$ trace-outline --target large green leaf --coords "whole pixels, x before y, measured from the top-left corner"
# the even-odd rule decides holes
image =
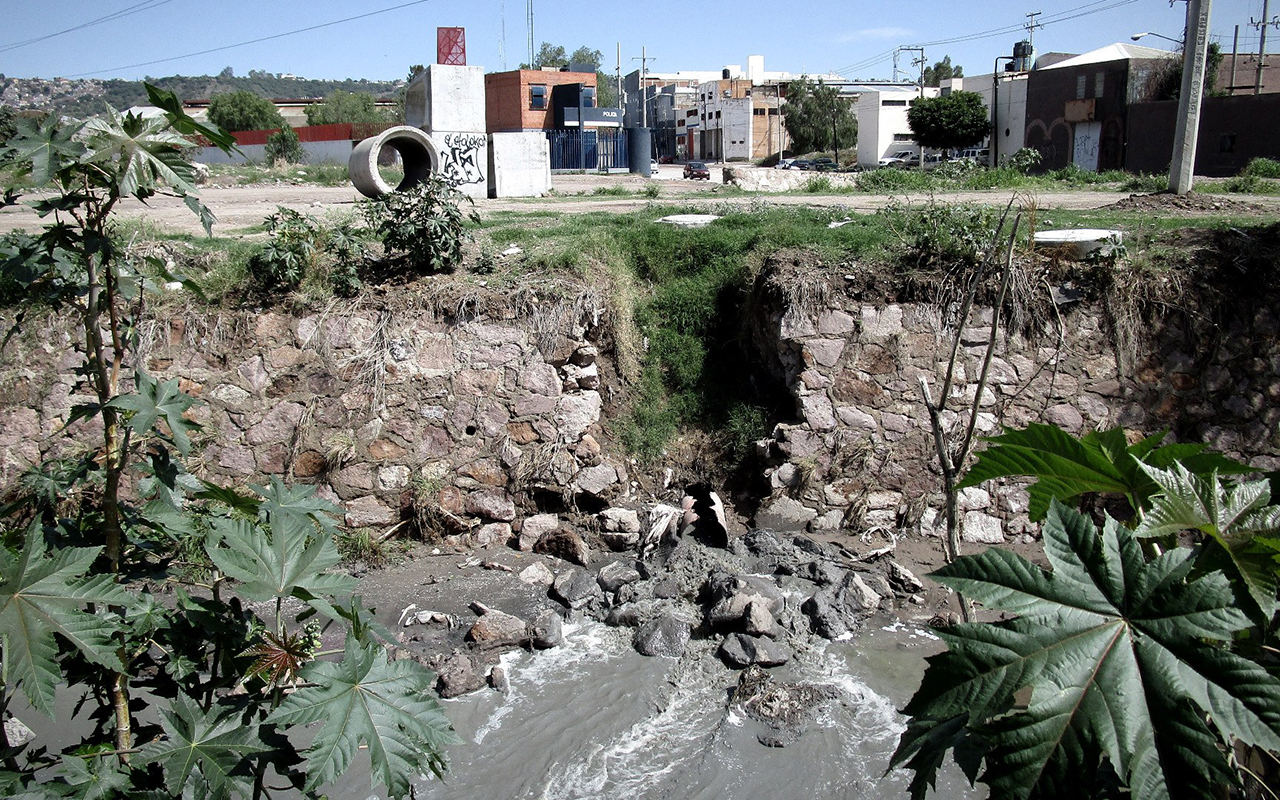
[[[198,785],[197,796],[204,796],[206,787],[210,797],[229,797],[233,791],[240,796],[249,796],[253,779],[248,756],[270,750],[258,737],[256,727],[243,725],[240,714],[236,709],[215,707],[204,713],[193,700],[179,692],[170,709],[161,710],[160,720],[165,736],[144,746],[138,756],[143,763],[160,763],[163,769],[166,786],[174,797],[187,796],[188,783]]]
[[[1144,466],[1144,470],[1162,492],[1154,498],[1153,506],[1134,531],[1139,536],[1151,537],[1170,536],[1186,530],[1195,530],[1207,535],[1213,544],[1208,555],[1211,561],[1221,561],[1229,578],[1240,581],[1266,621],[1274,616],[1278,608],[1277,595],[1279,590],[1277,551],[1280,547],[1280,507],[1270,505],[1270,485],[1268,479],[1223,485],[1215,471],[1204,477],[1195,475],[1178,462],[1169,471]],[[1213,559],[1217,553],[1226,558]]]
[[[333,507],[328,502],[309,496],[314,487],[291,489],[276,481],[269,488],[253,487],[265,496],[259,507],[260,519],[256,521],[240,517],[218,518],[213,521],[213,536],[206,542],[206,550],[217,567],[230,577],[241,582],[239,593],[255,601],[294,596],[306,600],[336,619],[336,612],[321,598],[350,594],[357,582],[349,576],[324,572],[341,561],[330,528],[316,525],[318,519],[334,524],[323,512]]]
[[[1044,520],[1052,498],[1068,504],[1087,492],[1124,495],[1135,510],[1145,508],[1157,487],[1139,465],[1143,463],[1162,468],[1179,461],[1197,474],[1216,470],[1222,474],[1245,474],[1255,470],[1214,453],[1206,452],[1204,444],[1175,444],[1159,446],[1164,434],[1154,435],[1129,447],[1123,428],[1093,432],[1077,439],[1053,425],[1030,423],[1025,430],[1008,429],[1001,435],[986,439],[991,445],[979,452],[977,461],[957,487],[962,489],[1001,477],[1027,477],[1037,479],[1030,489],[1029,516],[1032,521]]]
[[[108,106],[106,113],[89,119],[83,129],[87,149],[81,161],[100,167],[109,178],[119,196],[133,196],[143,200],[160,188],[171,187],[182,195],[195,193],[193,168],[182,156],[183,150],[191,146],[190,142],[170,128],[169,120],[163,116],[145,118],[130,113],[122,114]]]
[[[127,426],[141,436],[155,434],[164,436],[164,432],[157,427],[158,419],[164,419],[168,429],[168,436],[181,454],[186,455],[190,449],[190,432],[198,430],[199,425],[185,417],[184,413],[195,403],[194,399],[179,389],[179,382],[176,378],[160,382],[140,370],[136,375],[137,392],[114,397],[107,406],[129,412]]]
[[[65,124],[57,114],[50,114],[41,122],[21,117],[15,121],[17,133],[9,139],[6,148],[0,149],[0,154],[9,153],[20,163],[30,164],[32,182],[37,186],[46,185],[56,176],[75,165],[85,152],[85,146],[75,138],[82,128],[83,123]]]
[[[905,710],[912,718],[892,761],[916,769],[912,795],[919,798],[932,781],[943,751],[960,743],[985,747],[983,780],[997,797],[1078,797],[1078,776],[1106,774],[1105,762],[1139,797],[1207,796],[1213,787],[1233,779],[1218,743],[1230,737],[1271,749],[1280,748],[1280,682],[1259,666],[1217,645],[1251,623],[1234,605],[1228,581],[1217,572],[1191,579],[1190,550],[1175,549],[1147,563],[1132,532],[1109,517],[1100,532],[1087,517],[1053,501],[1045,525],[1045,550],[1052,572],[1000,549],[958,559],[931,577],[989,607],[1018,615],[1001,623],[960,625],[941,634],[950,650],[932,658],[921,686]]]
[[[433,695],[434,675],[412,660],[389,662],[384,647],[361,643],[349,635],[342,662],[312,662],[303,669],[302,678],[312,684],[290,695],[266,721],[287,724],[323,723],[307,751],[308,790],[331,782],[346,771],[361,743],[367,746],[372,765],[371,784],[383,783],[393,798],[408,795],[410,776],[430,771],[441,777],[447,766],[443,750],[448,745],[461,743]]]
[[[114,584],[109,575],[84,577],[101,548],[62,548],[47,553],[43,532],[36,523],[27,529],[24,546],[16,557],[4,548],[0,548],[0,638],[3,642],[3,660],[9,682],[20,684],[33,705],[52,718],[54,693],[62,677],[55,660],[57,646],[53,636],[58,635],[76,647],[92,662],[117,670],[122,669],[113,638],[115,623],[108,617],[87,613],[86,604],[127,605],[132,597]]]

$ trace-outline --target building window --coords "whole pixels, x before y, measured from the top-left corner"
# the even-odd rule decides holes
[[[778,116],[781,111],[777,108],[769,108],[768,112],[770,116]]]
[[[542,110],[547,108],[546,97],[547,99],[547,89],[546,85],[529,85],[530,95],[529,108],[535,110]]]
[[[1103,72],[1099,72],[1095,74],[1094,91],[1094,98],[1102,98],[1104,91],[1104,83],[1105,77]]]
[[[754,108],[753,111],[753,115],[758,116],[762,116],[766,115],[766,109],[762,108]]]
[[[590,108],[595,107],[595,98],[596,96],[595,89],[591,87],[583,87],[582,92],[582,104],[584,108]]]
[[[1236,134],[1232,133],[1227,134],[1223,134],[1220,141],[1220,153],[1235,153]]]
[[[907,100],[891,100],[887,99],[882,101],[882,106],[905,107],[907,106]]]
[[[1081,100],[1085,98],[1085,94],[1087,77],[1082,74],[1077,76],[1077,88],[1076,86],[1077,99]]]
[[[893,140],[896,142],[914,142],[913,136],[910,134],[905,134],[899,133],[894,135]]]
[[[721,112],[722,111],[718,110],[715,113],[715,118],[720,120],[721,116]]]

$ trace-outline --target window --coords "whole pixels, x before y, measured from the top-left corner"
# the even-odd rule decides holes
[[[914,142],[913,136],[910,134],[894,134],[893,140],[896,142]]]
[[[547,109],[546,97],[547,95],[547,89],[546,85],[529,85],[530,95],[529,108],[535,110]]]
[[[595,107],[595,89],[591,87],[583,87],[582,92],[582,106],[585,108],[590,108]]]
[[[1077,99],[1085,99],[1086,80],[1088,79],[1082,74],[1077,77],[1077,85],[1076,89]]]
[[[753,115],[758,116],[764,116],[766,113],[766,109],[762,108],[754,108],[753,111]]]
[[[721,116],[721,112],[722,111],[718,110],[715,113],[715,118],[720,120]]]
[[[888,106],[903,107],[907,106],[907,100],[889,100],[887,99],[882,101],[882,106]]]
[[[1220,140],[1220,153],[1235,153],[1236,134],[1232,133],[1227,134],[1223,134]]]
[[[1103,72],[1099,72],[1095,74],[1094,97],[1097,98],[1101,98],[1104,92],[1105,76]]]

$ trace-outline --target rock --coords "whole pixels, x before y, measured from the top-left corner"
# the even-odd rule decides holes
[[[556,405],[555,421],[560,433],[562,442],[577,442],[590,427],[598,422],[602,406],[602,399],[597,391],[585,391],[578,394],[561,396]]]
[[[480,689],[485,686],[485,680],[479,672],[475,661],[467,654],[455,651],[437,667],[437,692],[441,698],[446,699],[457,697]]]
[[[466,513],[498,521],[509,522],[515,519],[515,505],[508,493],[502,489],[484,489],[469,493],[466,497],[465,504]]]
[[[724,573],[715,573],[707,580],[707,593],[712,602],[706,613],[707,623],[714,628],[738,628],[747,615],[748,607],[752,602],[759,602],[771,613],[781,609],[783,597],[771,581],[751,576],[731,576]]]
[[[966,513],[964,517],[963,540],[972,543],[999,544],[1005,541],[1000,520],[980,511],[971,511]]]
[[[488,683],[491,688],[504,693],[508,692],[509,686],[508,679],[504,668],[500,666],[495,666],[491,668],[488,678]]]
[[[467,640],[474,642],[483,649],[507,648],[519,646],[528,640],[526,623],[518,617],[488,608],[473,625],[466,635]]]
[[[555,580],[555,576],[547,566],[541,562],[534,562],[519,572],[518,577],[524,583],[537,586],[551,586]]]
[[[569,562],[584,566],[588,563],[590,554],[585,543],[575,530],[562,527],[542,536],[533,547],[533,551],[537,553],[551,555]]]
[[[474,538],[477,547],[504,546],[512,539],[512,529],[510,523],[492,523],[481,526],[476,532]]]
[[[528,630],[530,638],[534,647],[540,649],[547,649],[560,646],[564,640],[561,617],[552,609],[546,609],[539,614],[530,625]]]
[[[628,627],[639,628],[645,621],[645,616],[642,609],[636,603],[628,602],[610,609],[604,620],[605,624],[614,627]]]
[[[868,612],[878,610],[881,600],[881,596],[869,587],[861,575],[851,572],[846,574],[837,594],[845,610],[849,612]]]
[[[523,551],[531,551],[538,540],[548,533],[557,529],[560,523],[557,514],[540,514],[526,518],[521,525],[518,541],[518,548]]]
[[[635,510],[622,508],[610,508],[602,512],[599,516],[602,528],[601,538],[605,545],[616,551],[634,549],[639,543],[640,524],[638,514]]]
[[[12,747],[16,747],[36,739],[36,734],[27,726],[15,717],[10,717],[3,722],[7,743]]]
[[[766,638],[762,638],[739,633],[731,633],[723,642],[717,653],[728,665],[737,668],[743,668],[753,665],[765,667],[776,666],[787,663],[792,655],[790,649],[783,645]]]
[[[767,746],[782,747],[792,743],[800,737],[826,704],[839,696],[839,691],[833,686],[784,683],[757,666],[750,666],[742,672],[730,698],[731,705],[739,709],[750,719],[763,725],[765,729],[756,734],[758,741]]]
[[[829,589],[821,589],[803,603],[801,608],[802,612],[809,616],[814,633],[826,639],[833,640],[848,632],[843,616],[837,608],[833,592]]]
[[[370,495],[358,498],[348,503],[345,516],[345,522],[347,526],[352,528],[367,527],[380,527],[395,524],[398,520],[398,512],[386,506],[375,497]]]
[[[599,464],[599,465],[582,469],[573,477],[573,487],[578,491],[597,498],[604,496],[609,489],[616,484],[618,479],[616,470],[608,464]]]
[[[765,601],[754,599],[748,603],[743,619],[746,633],[755,636],[765,636],[776,637],[777,629],[774,617]]]
[[[618,561],[605,565],[598,573],[597,580],[602,589],[608,592],[616,592],[620,587],[641,580],[641,574],[628,562]]]
[[[552,586],[552,596],[571,608],[580,608],[595,600],[603,600],[604,595],[597,582],[595,576],[582,569],[573,568],[557,576]]]
[[[890,561],[888,569],[888,580],[895,590],[904,594],[914,594],[924,588],[923,583],[910,571],[895,561]]]
[[[763,510],[756,515],[755,527],[777,531],[793,532],[805,530],[809,522],[818,516],[817,511],[804,505],[799,501],[789,496],[784,495],[774,500]]]
[[[668,613],[645,624],[638,629],[633,638],[633,645],[638,652],[647,656],[656,656],[677,657],[683,654],[691,635],[690,624]]]

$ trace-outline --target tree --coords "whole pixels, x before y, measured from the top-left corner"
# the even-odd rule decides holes
[[[599,50],[591,49],[585,46],[576,49],[569,57],[567,63],[570,64],[589,64],[598,71],[602,65],[603,61],[603,53]]]
[[[1157,68],[1149,77],[1146,86],[1146,94],[1150,100],[1177,100],[1180,96],[1182,80],[1183,53],[1180,48],[1176,58],[1169,58],[1166,63]],[[1210,42],[1208,46],[1204,86],[1207,94],[1222,95],[1221,91],[1215,89],[1219,71],[1224,57],[1219,42]]]
[[[957,149],[979,144],[990,132],[988,113],[978,93],[959,91],[945,96],[918,99],[908,110],[908,123],[917,142],[923,147],[938,149]]]
[[[569,61],[566,49],[560,45],[554,45],[544,40],[541,44],[532,64],[524,63],[520,65],[520,69],[539,69],[545,67],[553,67],[557,68],[567,65]]]
[[[280,130],[268,136],[264,150],[265,159],[271,164],[281,160],[287,163],[302,163],[306,157],[306,152],[302,146],[296,133],[291,126],[285,124]]]
[[[925,86],[936,87],[940,86],[942,80],[963,77],[963,68],[958,65],[953,67],[949,54],[931,67],[925,67],[923,74],[923,82]]]
[[[242,90],[216,95],[211,98],[208,110],[209,121],[226,131],[232,132],[283,128],[284,123],[283,118],[272,102],[249,91]]]
[[[406,101],[408,85],[427,69],[421,64],[415,64],[410,66],[403,85],[397,88],[395,94],[395,107],[391,114],[393,120],[401,124],[406,123]]]
[[[784,125],[792,140],[792,150],[797,153],[854,147],[857,136],[857,121],[851,101],[839,96],[838,90],[820,81],[815,83],[806,78],[788,83],[785,92]]]
[[[317,125],[341,123],[371,123],[388,121],[388,113],[377,107],[376,100],[372,94],[361,92],[348,92],[341,90],[335,90],[326,97],[323,103],[306,107],[305,112],[308,125]]]
[[[227,66],[219,73],[218,77],[226,79],[234,77],[234,71],[231,66]]]

